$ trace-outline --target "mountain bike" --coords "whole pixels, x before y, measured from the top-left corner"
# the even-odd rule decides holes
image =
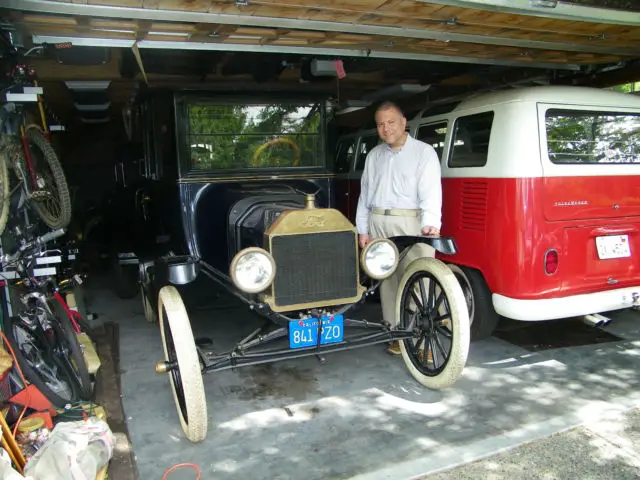
[[[50,135],[41,88],[39,88],[36,71],[24,63],[25,57],[32,51],[45,48],[35,47],[24,54],[17,51],[12,57],[13,65],[9,74],[9,85],[4,88],[3,92],[8,100],[0,110],[0,234],[4,230],[10,211],[11,198],[18,191],[20,195],[18,209],[29,204],[45,224],[51,229],[66,228],[71,219],[71,199],[65,175],[57,155],[50,142]],[[39,123],[34,120],[33,109],[28,107],[35,102]],[[9,170],[15,174],[10,179]]]

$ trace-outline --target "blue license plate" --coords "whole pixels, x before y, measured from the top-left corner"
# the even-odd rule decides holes
[[[291,349],[307,347],[317,346],[318,342],[318,318],[307,319],[294,321],[289,321],[289,340]],[[335,343],[343,341],[344,333],[344,320],[343,315],[328,316],[322,317],[322,326],[320,332],[320,344],[326,344]]]

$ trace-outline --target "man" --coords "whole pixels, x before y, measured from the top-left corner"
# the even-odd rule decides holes
[[[440,163],[436,151],[429,145],[413,138],[406,131],[406,119],[398,106],[391,102],[385,102],[378,107],[375,114],[378,135],[383,142],[371,150],[367,156],[361,182],[361,191],[357,207],[356,220],[360,247],[364,248],[372,238],[406,235],[440,236],[442,196]],[[430,245],[416,244],[409,251],[394,274],[381,283],[380,292],[383,320],[393,326],[397,324],[395,302],[400,280],[406,267],[415,259],[421,257],[435,257],[435,251]],[[398,341],[391,343],[387,351],[395,355],[401,354]]]

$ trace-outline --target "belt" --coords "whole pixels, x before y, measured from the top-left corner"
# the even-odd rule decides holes
[[[421,214],[421,210],[411,209],[390,209],[376,208],[372,208],[372,213],[375,214],[390,216],[398,216],[417,217]]]

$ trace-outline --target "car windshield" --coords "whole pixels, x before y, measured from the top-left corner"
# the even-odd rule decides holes
[[[613,163],[626,164],[640,164],[640,114],[634,113],[600,112],[572,110],[549,109],[546,115],[546,127],[549,159],[555,164],[609,164]]]
[[[239,105],[193,104],[188,106],[188,127],[187,138],[191,170],[231,170],[261,168],[288,168],[324,166],[321,120],[321,109],[319,104],[245,104]]]

